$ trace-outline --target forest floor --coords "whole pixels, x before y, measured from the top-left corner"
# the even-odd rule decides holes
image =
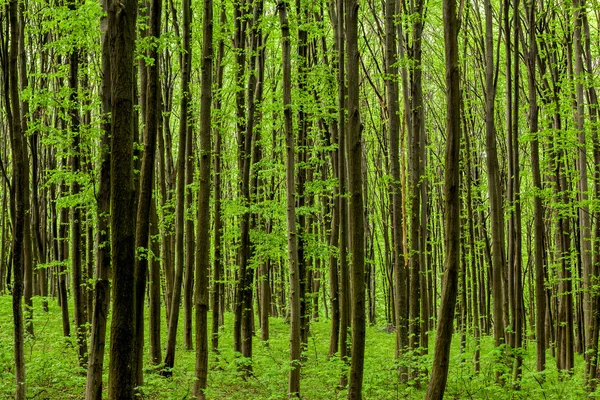
[[[543,374],[535,373],[535,344],[530,340],[525,351],[522,383],[520,389],[495,384],[495,371],[499,364],[510,375],[510,369],[495,361],[496,355],[491,337],[483,337],[481,348],[481,373],[473,373],[472,356],[475,342],[471,336],[467,336],[466,351],[460,354],[460,335],[456,334],[453,341],[450,371],[445,399],[578,399],[588,397],[582,380],[583,358],[576,355],[576,368],[573,376],[558,376],[553,360],[548,354],[548,371]],[[254,342],[253,375],[246,378],[238,372],[232,338],[233,315],[228,313],[225,319],[225,329],[220,338],[220,355],[211,354],[207,394],[208,399],[286,399],[289,349],[289,326],[282,319],[270,318],[270,340],[267,346],[256,337]],[[36,298],[34,313],[34,337],[27,337],[25,347],[28,399],[84,399],[86,372],[77,365],[76,351],[70,339],[62,337],[61,314],[56,302],[51,299],[48,313],[41,312],[40,299]],[[365,399],[423,399],[425,388],[417,389],[412,385],[399,384],[395,358],[395,334],[387,332],[382,325],[367,328],[367,334],[363,394]],[[327,359],[329,336],[329,322],[323,319],[311,324],[311,333],[302,368],[301,394],[304,399],[344,399],[348,393],[338,387],[340,372],[344,364],[339,358]],[[141,399],[190,399],[194,380],[195,351],[185,351],[182,333],[178,338],[175,366],[172,379],[162,378],[148,363],[145,373],[145,381],[140,393]],[[10,296],[0,296],[0,399],[9,399],[14,397],[13,325]],[[429,355],[408,361],[409,366],[422,366],[425,372],[430,368],[434,343],[430,343]],[[104,380],[108,380],[108,336]],[[166,326],[162,326],[163,343],[166,343]],[[432,331],[430,342],[435,338]],[[182,320],[179,325],[182,332]]]

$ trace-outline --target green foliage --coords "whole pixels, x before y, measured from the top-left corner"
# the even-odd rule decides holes
[[[511,383],[512,360],[504,355],[504,350],[494,348],[492,337],[481,337],[481,370],[478,374],[473,371],[472,357],[475,344],[474,338],[467,336],[466,352],[461,353],[458,333],[453,342],[446,396],[450,399],[574,399],[587,397],[582,380],[584,361],[577,355],[574,374],[559,374],[554,367],[552,359],[548,356],[547,369],[544,373],[535,372],[535,344],[530,341],[524,352],[523,375],[519,389],[508,383],[501,385],[496,383],[496,371],[500,372]],[[207,396],[212,399],[282,399],[286,397],[289,366],[289,326],[282,319],[270,318],[270,340],[267,344],[256,340],[252,362],[253,374],[246,378],[240,371],[240,364],[250,360],[241,359],[233,350],[232,326],[233,315],[225,314],[225,329],[220,335],[220,354],[210,353]],[[28,396],[37,399],[57,400],[82,398],[85,390],[85,371],[78,366],[76,348],[71,339],[62,337],[60,309],[51,298],[48,314],[39,309],[40,301],[36,297],[34,317],[37,336],[25,338]],[[395,334],[382,326],[367,327],[364,388],[363,397],[367,399],[423,398],[433,354],[433,343],[427,356],[408,352],[401,361],[394,358]],[[301,391],[303,398],[321,400],[346,398],[347,391],[339,386],[340,371],[347,369],[347,364],[335,355],[328,359],[329,321],[312,323],[308,346],[304,352]],[[159,375],[159,367],[150,365],[146,360],[144,368],[144,384],[139,390],[141,398],[161,400],[190,398],[194,380],[195,352],[183,350],[183,341],[179,341],[173,377],[167,379]],[[12,332],[11,297],[0,295],[0,398],[10,398],[14,389],[14,366],[12,350]],[[407,384],[399,384],[397,368],[401,365],[419,372],[420,388],[412,380]],[[108,358],[105,359],[104,385],[108,379]],[[167,329],[163,313],[163,332]]]

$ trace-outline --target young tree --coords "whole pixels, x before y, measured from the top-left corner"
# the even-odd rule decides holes
[[[460,88],[458,58],[458,37],[459,25],[455,0],[443,0],[444,37],[446,74],[446,143],[445,166],[444,202],[445,208],[445,228],[446,256],[444,266],[444,275],[441,304],[438,316],[438,325],[436,333],[436,343],[432,368],[431,377],[425,398],[429,400],[442,399],[444,395],[448,374],[454,315],[457,293],[460,258],[460,189],[459,185],[460,169]]]
[[[167,344],[164,363],[165,367],[163,373],[166,377],[171,375],[175,360],[176,343],[184,269],[184,257],[185,195],[186,135],[191,134],[188,129],[189,105],[191,98],[189,85],[191,70],[191,5],[190,0],[182,0],[183,21],[182,53],[180,58],[181,74],[181,93],[179,136],[179,153],[177,163],[177,188],[175,248],[176,262],[172,296],[170,303]]]
[[[141,167],[141,173],[137,207],[136,227],[135,234],[137,254],[135,268],[135,300],[136,308],[135,317],[136,333],[134,377],[136,386],[143,385],[144,318],[145,312],[144,302],[147,286],[148,264],[152,256],[150,249],[150,231],[152,200],[152,192],[154,179],[156,152],[156,146],[159,123],[159,102],[160,88],[159,84],[158,41],[160,34],[160,25],[162,10],[162,0],[152,0],[150,4],[150,13],[148,33],[148,37],[153,41],[147,55],[152,60],[151,64],[146,65],[147,81],[145,114],[144,149]]]
[[[210,242],[210,203],[211,147],[211,125],[213,60],[213,0],[204,0],[203,27],[202,67],[201,72],[202,86],[200,110],[200,190],[198,194],[198,210],[196,259],[196,280],[195,305],[196,309],[195,320],[196,355],[194,394],[198,399],[205,399],[204,391],[207,385],[208,365],[208,334],[207,319],[209,307]],[[218,325],[218,321],[213,320],[213,325]]]
[[[300,280],[298,252],[297,226],[295,204],[295,151],[292,115],[291,76],[290,34],[287,13],[287,3],[285,0],[278,3],[280,24],[282,32],[282,62],[283,84],[284,128],[286,142],[286,212],[288,244],[288,251],[290,295],[290,369],[288,381],[288,398],[300,398],[300,353],[301,349],[300,320]]]
[[[346,0],[346,40],[348,84],[348,122],[346,148],[341,150],[346,153],[348,163],[348,188],[350,196],[349,209],[349,228],[351,251],[352,271],[352,354],[348,393],[348,399],[361,399],[364,369],[364,361],[366,326],[365,309],[365,252],[362,159],[362,127],[359,106],[359,62],[358,39],[358,18],[359,4],[358,0]]]
[[[494,301],[493,310],[495,346],[501,346],[504,342],[504,313],[503,288],[502,275],[505,268],[504,237],[504,229],[502,199],[496,139],[496,131],[494,122],[496,85],[494,75],[494,65],[493,28],[492,23],[493,19],[491,1],[484,0],[485,18],[485,121],[486,155],[488,177],[488,189],[490,201],[490,214],[492,233],[492,289]]]
[[[91,319],[91,330],[87,377],[86,384],[86,400],[102,400],[102,377],[104,361],[106,328],[110,294],[109,277],[111,258],[109,232],[110,192],[110,168],[111,124],[109,114],[111,110],[111,84],[109,39],[107,33],[107,16],[101,18],[102,40],[102,74],[101,89],[102,133],[100,147],[100,173],[97,199],[96,256],[96,281],[94,289],[93,313]],[[102,4],[104,11],[108,8],[107,0],[104,0]]]

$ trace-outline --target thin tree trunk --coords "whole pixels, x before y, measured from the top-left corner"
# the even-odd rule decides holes
[[[100,149],[100,178],[97,198],[96,261],[96,281],[94,291],[94,299],[93,314],[91,318],[91,331],[86,390],[86,400],[102,400],[102,377],[104,361],[105,341],[110,292],[109,281],[111,257],[109,232],[110,192],[110,143],[111,125],[108,116],[111,110],[111,83],[109,42],[106,30],[106,16],[101,19],[102,35],[102,65],[101,100],[102,113],[105,117],[102,124],[102,133]],[[103,0],[103,9],[107,11],[107,1]]]
[[[137,209],[135,240],[137,252],[135,267],[135,330],[136,334],[135,343],[135,361],[134,372],[135,386],[143,386],[143,360],[144,338],[145,333],[144,324],[145,306],[144,302],[147,285],[148,266],[150,257],[150,232],[151,214],[157,139],[160,115],[159,111],[160,87],[159,80],[158,59],[159,55],[157,45],[153,45],[147,52],[147,56],[155,61],[151,64],[145,66],[147,87],[145,91],[145,98],[146,102],[145,113],[144,149],[141,167],[141,173]],[[162,0],[152,0],[150,3],[148,37],[157,39],[160,35],[160,25],[162,10]],[[139,249],[146,249],[141,253]]]
[[[287,3],[283,1],[278,4],[280,23],[282,34],[283,95],[284,111],[284,128],[286,139],[286,216],[288,232],[288,252],[290,293],[289,298],[291,308],[290,319],[290,370],[288,380],[288,398],[300,398],[300,361],[301,351],[300,316],[300,283],[296,212],[295,207],[295,150],[292,120],[291,72],[290,37],[287,13]]]
[[[184,231],[185,221],[184,217],[185,211],[185,181],[186,135],[190,134],[188,130],[188,113],[190,97],[189,90],[189,81],[191,70],[191,47],[190,43],[191,33],[191,9],[190,0],[183,0],[182,6],[183,14],[183,50],[180,61],[181,69],[181,88],[182,92],[180,110],[179,141],[179,153],[177,163],[177,193],[175,245],[176,258],[175,273],[173,284],[172,298],[170,300],[170,306],[167,344],[164,363],[165,370],[161,373],[165,376],[171,376],[175,360],[176,344],[184,268]]]
[[[84,367],[86,363],[87,346],[86,339],[84,309],[84,298],[82,284],[81,230],[82,222],[82,216],[80,206],[77,204],[71,207],[71,235],[70,240],[71,250],[71,279],[74,303],[74,318],[79,365]],[[79,66],[79,49],[74,49],[70,55],[69,62],[69,83],[71,108],[69,110],[71,126],[70,126],[73,137],[72,148],[74,152],[71,161],[71,170],[73,174],[79,174],[81,167],[80,142],[81,142],[79,128],[80,122],[79,107],[77,103],[78,80]],[[80,186],[77,180],[74,180],[71,185],[71,196],[78,197],[80,190]],[[75,5],[70,5],[71,10],[75,11]]]
[[[460,89],[458,59],[458,33],[459,27],[455,0],[443,0],[443,10],[446,74],[446,139],[445,172],[444,197],[445,201],[445,245],[446,252],[445,267],[441,303],[438,318],[433,365],[427,393],[425,398],[430,400],[443,398],[447,380],[449,366],[454,314],[457,295],[458,277],[460,261],[460,190],[459,186],[460,164]]]
[[[152,364],[157,365],[161,362],[162,358],[161,333],[161,318],[160,320],[161,306],[160,294],[161,288],[160,263],[161,257],[159,242],[154,238],[159,235],[159,226],[156,208],[156,201],[152,199],[150,214],[150,228],[151,240],[149,246],[153,256],[149,261],[150,278],[149,303],[149,328],[150,350],[150,360]]]
[[[207,320],[209,305],[210,248],[210,203],[211,147],[211,118],[212,96],[213,52],[213,0],[204,0],[202,61],[201,78],[202,85],[200,111],[200,173],[199,178],[200,190],[198,194],[198,209],[196,265],[195,318],[196,359],[195,371],[194,396],[199,399],[205,399],[204,391],[207,385],[208,365],[208,333]],[[217,320],[212,324],[218,324]]]
[[[494,80],[494,75],[492,13],[491,0],[484,0],[485,16],[485,105],[486,157],[488,172],[488,189],[490,201],[490,209],[492,233],[492,289],[494,301],[493,310],[495,347],[503,344],[505,339],[504,326],[504,310],[502,274],[505,268],[504,241],[504,221],[499,174],[495,124],[494,123],[496,86]]]
[[[223,273],[222,246],[222,234],[223,225],[221,213],[221,141],[222,117],[220,114],[222,99],[221,90],[223,86],[223,75],[224,67],[223,63],[224,51],[224,41],[221,37],[218,44],[218,52],[216,64],[216,79],[217,83],[216,92],[216,100],[215,109],[218,120],[218,124],[214,130],[214,154],[213,158],[214,168],[214,180],[213,184],[214,190],[214,235],[213,239],[214,255],[213,278],[212,343],[212,352],[218,352],[219,344],[219,330],[223,323],[223,304],[224,292]],[[226,26],[226,13],[223,6],[220,13],[220,22],[221,26]]]

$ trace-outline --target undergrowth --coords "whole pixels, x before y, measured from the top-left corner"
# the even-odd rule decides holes
[[[559,374],[549,353],[547,359],[547,369],[543,374],[535,371],[535,343],[529,340],[523,354],[523,374],[519,388],[512,384],[512,369],[500,350],[494,348],[492,337],[483,337],[481,341],[481,371],[475,374],[472,361],[475,342],[473,338],[468,338],[465,350],[461,354],[458,335],[453,341],[451,363],[445,399],[572,399],[595,397],[584,390],[583,373],[583,358],[577,354],[575,371],[569,375]],[[234,353],[232,336],[233,316],[226,313],[225,328],[220,337],[220,351],[218,355],[211,352],[207,394],[208,399],[286,399],[287,377],[289,369],[289,326],[282,319],[270,318],[270,340],[267,344],[260,341],[258,332],[253,344],[252,374],[248,378],[239,372],[240,358]],[[86,372],[77,365],[76,351],[71,339],[62,337],[61,314],[56,302],[51,300],[48,313],[42,312],[39,299],[35,299],[34,322],[35,337],[26,337],[25,351],[28,398],[40,400],[84,399]],[[367,329],[363,398],[368,399],[423,399],[432,360],[433,342],[427,355],[406,354],[399,363],[395,358],[395,334],[382,326],[374,326]],[[311,323],[311,335],[303,356],[301,391],[303,399],[327,400],[347,398],[347,391],[339,386],[340,372],[346,368],[346,363],[337,357],[328,358],[329,321]],[[182,400],[191,398],[194,379],[195,352],[184,350],[182,333],[178,338],[175,367],[171,378],[162,378],[151,364],[146,365],[143,386],[139,388],[139,399]],[[13,326],[10,296],[0,296],[0,399],[11,399],[14,395]],[[398,371],[399,366],[406,366],[411,370],[409,384],[399,384]],[[108,380],[108,336],[104,380]],[[496,384],[497,370],[507,383],[503,385]],[[163,314],[162,340],[166,343],[166,325]],[[430,343],[435,338],[431,332]]]

